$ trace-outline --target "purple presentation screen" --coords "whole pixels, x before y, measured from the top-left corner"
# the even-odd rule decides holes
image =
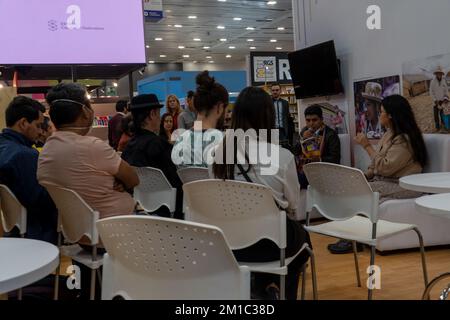
[[[0,0],[0,65],[10,64],[14,65],[51,64],[142,64],[146,63],[145,48],[143,11],[142,0]]]

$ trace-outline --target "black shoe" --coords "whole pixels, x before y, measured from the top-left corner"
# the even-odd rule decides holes
[[[328,245],[328,250],[333,254],[341,254],[352,253],[353,251],[352,241],[344,240],[340,240],[336,243]],[[362,244],[358,243],[357,244],[357,252],[360,252],[364,250],[364,246]]]

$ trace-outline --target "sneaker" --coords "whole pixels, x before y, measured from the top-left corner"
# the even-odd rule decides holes
[[[352,253],[353,251],[352,241],[344,240],[340,240],[336,243],[328,245],[328,250],[333,254],[341,254]],[[360,252],[364,250],[364,246],[362,244],[358,243],[357,244],[357,252]]]

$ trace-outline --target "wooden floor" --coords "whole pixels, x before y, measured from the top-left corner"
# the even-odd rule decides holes
[[[319,300],[362,300],[367,299],[366,281],[368,277],[366,270],[369,265],[370,253],[368,248],[358,254],[362,286],[358,288],[356,284],[356,275],[353,254],[334,255],[327,250],[327,244],[336,242],[336,239],[314,234],[311,237],[316,260],[316,265]],[[386,256],[376,255],[375,264],[381,267],[381,289],[374,292],[374,300],[420,300],[424,290],[424,286],[420,252],[416,251],[394,253]],[[428,274],[430,280],[443,273],[450,272],[450,249],[444,248],[433,248],[426,251]],[[307,300],[312,299],[311,275],[309,267],[306,286]],[[439,284],[432,292],[431,299],[436,299],[443,287],[450,283],[450,278],[445,283]]]

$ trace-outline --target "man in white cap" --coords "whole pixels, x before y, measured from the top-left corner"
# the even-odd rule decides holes
[[[448,96],[448,87],[444,76],[445,74],[442,68],[439,66],[434,72],[435,78],[431,81],[430,88],[430,95],[434,102],[434,109],[433,107],[435,126],[437,131],[441,130],[442,118],[442,111],[440,107],[442,104],[445,96]]]

